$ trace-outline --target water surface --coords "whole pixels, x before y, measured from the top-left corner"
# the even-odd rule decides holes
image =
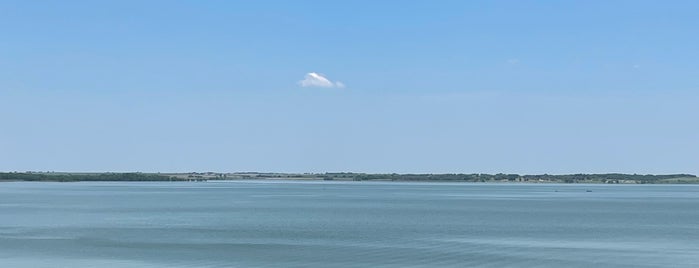
[[[680,185],[593,185],[337,182],[251,181],[231,182],[86,182],[72,183],[22,182],[0,183],[0,267],[699,267],[699,187]]]

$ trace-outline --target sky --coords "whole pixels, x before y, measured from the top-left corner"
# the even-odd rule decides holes
[[[616,172],[646,174],[699,173],[699,25],[697,1],[228,1],[0,1],[0,171],[233,172],[506,173],[537,174],[598,173]]]

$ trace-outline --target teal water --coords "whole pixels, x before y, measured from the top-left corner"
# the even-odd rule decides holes
[[[699,267],[699,187],[676,185],[580,185],[334,182],[241,181],[235,182],[120,182],[40,183],[22,182],[0,183],[0,267],[528,267]]]

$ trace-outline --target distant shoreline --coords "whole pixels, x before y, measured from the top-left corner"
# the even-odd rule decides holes
[[[602,174],[576,174],[554,175],[545,174],[537,175],[502,174],[485,174],[481,173],[463,174],[394,174],[342,173],[274,173],[252,172],[224,173],[207,172],[177,173],[109,173],[35,172],[0,172],[0,182],[23,181],[66,182],[93,181],[183,181],[260,180],[287,180],[310,181],[359,181],[440,182],[505,183],[533,183],[596,184],[699,184],[699,179],[696,175],[688,174],[647,175],[614,173]]]

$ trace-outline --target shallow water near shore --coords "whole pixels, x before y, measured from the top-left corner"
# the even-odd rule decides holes
[[[80,182],[76,183],[22,182],[0,183],[0,267],[699,267],[699,185],[593,185],[364,182],[288,181],[212,181],[206,182]]]

